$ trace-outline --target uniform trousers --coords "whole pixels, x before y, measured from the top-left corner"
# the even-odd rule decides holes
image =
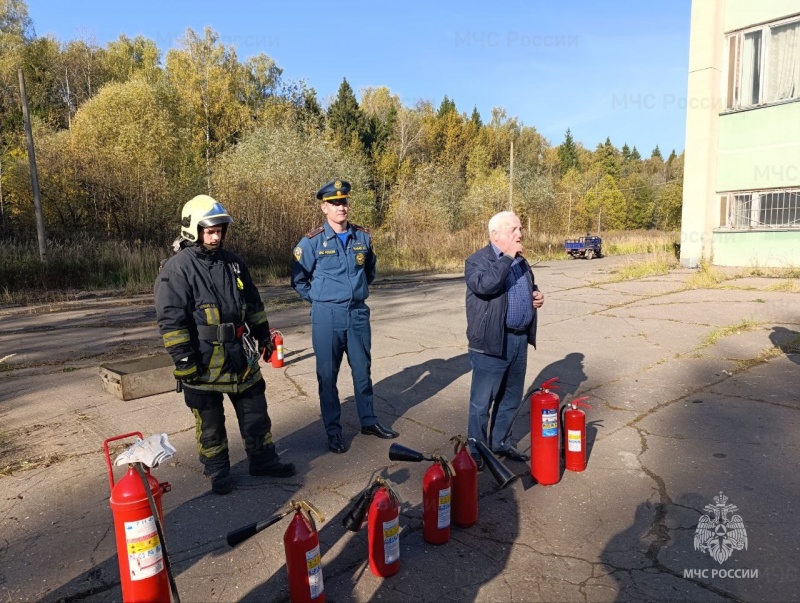
[[[183,387],[185,402],[192,410],[195,417],[197,447],[200,461],[205,467],[204,474],[211,476],[223,476],[229,474],[230,462],[222,393],[191,388]],[[241,393],[227,393],[236,413],[239,429],[251,466],[269,465],[278,458],[272,439],[270,418],[268,414],[265,392],[265,383],[262,378],[255,385]]]
[[[363,302],[354,304],[318,302],[313,302],[311,307],[312,343],[316,359],[316,369],[321,413],[327,436],[338,434],[342,431],[340,420],[341,410],[337,381],[342,359],[346,352],[351,369],[357,413],[362,428],[373,425],[377,422],[373,405],[373,389],[371,377],[371,341],[370,310]]]

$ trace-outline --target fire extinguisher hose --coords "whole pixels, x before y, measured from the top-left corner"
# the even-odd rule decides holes
[[[154,519],[159,539],[161,544],[165,566],[167,573],[173,600],[174,603],[180,603],[180,599],[171,566],[165,540],[163,528],[161,524],[161,520],[146,476],[141,463],[137,462],[133,466],[143,482],[144,487]]]

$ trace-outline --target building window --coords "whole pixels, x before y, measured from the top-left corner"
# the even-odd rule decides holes
[[[736,229],[800,228],[800,189],[792,190],[766,191],[756,191],[731,193],[722,199],[727,205],[726,217],[726,227]]]
[[[726,109],[738,109],[770,104],[800,98],[800,18],[795,18],[736,32],[727,36],[728,68],[726,103]]]

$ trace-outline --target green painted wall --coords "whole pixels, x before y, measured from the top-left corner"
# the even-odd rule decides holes
[[[720,192],[792,187],[800,189],[800,100],[779,105],[721,115],[719,119],[719,129],[716,184],[716,190]]]
[[[800,230],[792,231],[719,231],[714,232],[712,236],[713,264],[723,266],[758,267],[774,267],[783,268],[800,266]]]
[[[746,28],[753,25],[777,20],[799,14],[800,10],[797,0],[726,0],[724,23],[724,32],[728,32]],[[706,0],[694,0],[698,1],[708,1]]]

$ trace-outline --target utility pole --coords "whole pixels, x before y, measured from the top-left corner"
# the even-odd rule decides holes
[[[46,241],[46,235],[44,219],[42,211],[41,200],[36,163],[34,145],[26,91],[24,77],[21,67],[18,71],[23,116],[27,142],[30,172],[36,218],[38,241],[40,260],[43,264],[47,264]]]
[[[572,195],[572,191],[570,191],[569,194],[568,218],[568,224],[567,235],[568,237],[571,232],[571,217]]]
[[[510,144],[510,171],[509,194],[509,211],[513,211],[513,186],[514,178],[513,180],[514,168],[514,145],[512,140]]]
[[[0,232],[3,232],[5,228],[5,218],[4,203],[2,189],[2,156],[0,156]]]

